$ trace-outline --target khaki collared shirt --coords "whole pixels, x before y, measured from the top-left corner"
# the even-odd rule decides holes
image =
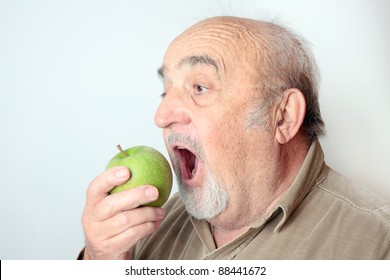
[[[287,193],[279,202],[268,217],[262,218],[255,222],[247,232],[220,248],[216,248],[210,231],[210,227],[207,221],[195,219],[188,215],[178,194],[172,197],[166,205],[166,217],[157,232],[138,243],[133,255],[134,259],[390,259],[390,203],[375,197],[369,192],[353,186],[342,176],[331,169],[325,164],[322,150],[317,140],[312,145],[298,175]]]

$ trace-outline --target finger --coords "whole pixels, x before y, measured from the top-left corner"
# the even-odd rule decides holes
[[[130,170],[126,167],[118,166],[107,170],[95,178],[90,184],[87,193],[87,198],[86,203],[89,207],[95,205],[107,196],[109,191],[111,191],[114,187],[122,184],[126,182],[131,177]]]
[[[155,222],[162,221],[164,217],[165,213],[162,208],[150,207],[142,207],[130,211],[126,211],[122,212],[107,220],[101,223],[101,228],[108,230],[105,232],[98,231],[100,235],[105,235],[101,238],[108,239],[121,234],[130,228],[149,222]]]
[[[96,221],[103,221],[110,218],[123,211],[134,209],[144,204],[154,201],[158,198],[158,191],[156,187],[150,186],[140,186],[133,189],[126,190],[106,197],[99,202],[93,209],[91,215],[91,220]]]
[[[143,239],[149,235],[153,233],[160,227],[161,223],[160,220],[156,222],[150,222],[144,223],[134,227],[132,227],[120,234],[112,238],[107,241],[107,247],[109,247],[111,252],[118,252],[117,254],[123,255],[125,253],[132,250],[137,243],[139,241]]]

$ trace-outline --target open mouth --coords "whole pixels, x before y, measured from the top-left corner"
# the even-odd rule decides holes
[[[178,160],[178,162],[180,166],[181,175],[183,180],[190,180],[194,178],[196,176],[198,168],[199,163],[199,159],[197,155],[188,149],[184,147],[180,146],[175,146],[173,150]]]

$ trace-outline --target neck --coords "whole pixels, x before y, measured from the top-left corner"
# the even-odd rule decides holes
[[[222,228],[215,227],[211,225],[210,224],[211,230],[211,231],[215,244],[216,248],[219,248],[232,241],[246,232],[249,228],[250,227],[244,227],[240,229],[234,230],[226,230]]]
[[[278,159],[280,163],[280,167],[281,171],[280,178],[277,185],[276,192],[274,193],[283,193],[287,191],[297,176],[302,165],[307,155],[308,151],[310,147],[310,144],[303,135],[299,134],[288,143],[281,146]]]
[[[274,186],[267,195],[266,199],[264,199],[264,190],[260,188],[251,189],[252,195],[251,195],[257,202],[257,204],[253,202],[250,210],[254,210],[252,219],[246,216],[241,216],[239,220],[243,221],[246,217],[250,219],[238,228],[234,227],[229,228],[222,225],[224,224],[213,220],[209,221],[211,226],[211,230],[216,247],[218,248],[232,241],[247,231],[254,222],[262,217],[270,216],[276,205],[289,189],[296,177],[300,169],[307,154],[310,145],[305,141],[297,137],[292,139],[289,143],[280,146],[276,162],[279,162],[278,172],[274,172],[271,174],[275,175],[272,185]],[[263,197],[264,205],[258,205],[261,197]],[[257,210],[252,208],[254,204],[257,205]],[[248,200],[248,205],[252,204]],[[229,218],[225,216],[224,219]],[[238,221],[237,224],[241,224]]]

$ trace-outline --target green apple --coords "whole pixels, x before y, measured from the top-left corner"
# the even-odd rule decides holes
[[[129,168],[131,173],[130,179],[122,185],[114,187],[110,192],[111,194],[143,185],[150,185],[154,186],[158,189],[159,195],[158,199],[155,201],[147,204],[144,206],[151,206],[160,207],[168,200],[172,187],[172,170],[167,160],[160,152],[153,148],[146,146],[137,146],[124,150],[118,145],[120,152],[111,159],[107,165],[106,170],[116,166],[125,166]]]

